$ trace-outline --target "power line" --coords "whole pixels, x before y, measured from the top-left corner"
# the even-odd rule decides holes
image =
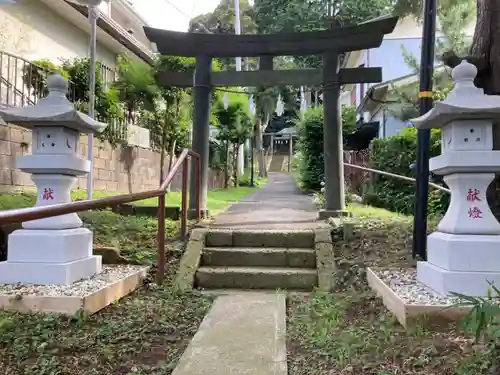
[[[174,4],[169,0],[164,0],[164,1],[175,9],[182,15],[184,16],[191,21],[194,19],[188,15],[180,9]],[[213,33],[208,27],[201,23],[197,21],[195,21],[195,23],[202,27],[209,33]]]
[[[251,96],[255,95],[257,93],[246,91],[240,91],[228,89],[219,88],[215,88],[211,87],[216,91],[225,92],[225,93],[244,94]],[[164,0],[164,1],[175,9],[182,15],[191,21],[193,21],[193,18],[189,16],[178,7],[169,0]],[[207,26],[202,23],[198,21],[194,21],[196,24],[204,28],[208,33],[213,34],[214,34]],[[318,90],[306,89],[304,92],[308,93],[311,92],[315,92]],[[323,89],[325,86],[329,86],[324,84]]]

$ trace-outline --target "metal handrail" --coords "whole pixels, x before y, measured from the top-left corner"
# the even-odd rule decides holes
[[[183,165],[182,188],[181,219],[181,234],[184,238],[187,234],[188,202],[188,182],[189,160],[195,158],[196,210],[196,219],[199,220],[201,216],[200,198],[201,190],[201,183],[200,176],[201,170],[200,155],[190,149],[184,149],[164,180],[158,189],[137,193],[126,194],[92,200],[77,201],[68,203],[57,204],[49,206],[17,209],[0,212],[0,225],[10,224],[47,218],[84,211],[92,209],[101,209],[120,204],[128,203],[150,198],[158,197],[158,202],[157,265],[158,270],[157,277],[159,283],[163,280],[165,271],[165,260],[164,256],[165,246],[165,205],[166,201],[165,196],[168,187],[181,165]]]
[[[409,177],[395,174],[388,172],[360,166],[348,163],[343,163],[345,167],[346,166],[349,167],[379,174],[391,177],[410,182],[416,182],[416,179],[414,178]],[[450,194],[451,192],[450,190],[444,187],[429,181],[429,186]]]

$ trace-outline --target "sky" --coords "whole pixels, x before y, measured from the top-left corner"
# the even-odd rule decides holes
[[[152,27],[166,29],[176,31],[188,31],[189,20],[197,15],[212,12],[221,0],[133,0],[134,6],[141,15],[150,23]]]

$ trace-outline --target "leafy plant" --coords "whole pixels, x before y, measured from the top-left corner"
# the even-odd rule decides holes
[[[299,163],[299,182],[302,189],[318,191],[321,187],[321,183],[324,179],[323,130],[324,125],[323,106],[308,109],[300,119],[296,122],[299,136],[297,150],[301,156]],[[355,130],[356,127],[354,107],[342,106],[342,127],[343,137]]]
[[[237,157],[239,148],[253,133],[253,125],[249,116],[248,111],[243,101],[230,101],[226,110],[223,103],[219,101],[215,104],[214,113],[217,120],[218,134],[217,138],[221,141],[225,143],[227,152],[229,151],[229,145],[232,146],[231,158],[231,163],[226,163],[226,184],[227,186],[229,173],[228,168],[228,164],[231,164],[233,172],[234,186],[238,186],[239,182],[239,175],[237,165]]]
[[[23,81],[26,86],[31,89],[34,96],[39,97],[43,97],[47,95],[47,79],[48,73],[55,72],[60,73],[64,78],[69,78],[69,74],[63,69],[59,66],[48,59],[41,59],[37,60],[34,60],[32,64],[26,64],[23,69]]]
[[[302,155],[299,166],[299,182],[302,189],[309,190],[319,190],[321,187],[321,183],[324,179],[324,165],[323,142],[323,109],[320,107],[308,109],[297,123],[299,139],[298,140],[297,150]]]
[[[140,109],[150,110],[154,110],[155,102],[157,99],[159,92],[152,67],[143,62],[132,60],[126,56],[120,56],[118,60],[118,77],[113,87],[117,90],[119,100],[124,104],[127,114],[126,121],[133,124],[137,119]]]
[[[77,101],[88,103],[89,99],[89,82],[90,58],[75,58],[73,59],[66,59],[62,61],[61,68],[67,75],[74,85],[74,100]],[[95,97],[97,103],[104,93],[104,88],[100,72],[101,62],[96,62],[96,74]]]
[[[497,299],[500,297],[500,291],[492,282],[488,281],[489,284],[487,296],[486,298],[480,297],[472,297],[457,293],[451,293],[462,301],[454,304],[455,307],[466,306],[472,306],[472,309],[463,321],[463,323],[466,329],[473,332],[476,343],[482,340],[486,342],[493,340],[498,340],[500,337],[500,306]]]
[[[409,166],[416,162],[417,132],[415,128],[407,128],[397,135],[373,141],[370,159],[373,168],[409,177],[416,177],[416,171]],[[375,175],[365,188],[364,197],[364,203],[409,215],[413,212],[415,185],[405,181],[381,175]],[[445,212],[449,204],[450,194],[432,189],[429,193],[429,205],[428,209],[429,215],[440,215]],[[440,131],[434,129],[431,133],[430,150],[430,158],[440,154]],[[436,183],[441,183],[441,178],[436,176],[431,179]]]

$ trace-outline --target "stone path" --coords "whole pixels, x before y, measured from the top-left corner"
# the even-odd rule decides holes
[[[286,350],[286,311],[284,294],[252,293],[223,295],[216,299],[210,311],[205,317],[199,329],[181,358],[172,375],[287,375]]]
[[[266,230],[273,229],[312,229],[318,226],[317,220],[318,212],[314,205],[311,197],[303,194],[298,188],[294,179],[291,175],[283,173],[269,173],[268,183],[263,188],[252,194],[242,199],[240,202],[233,205],[224,213],[217,216],[210,228],[253,229],[262,229]]]
[[[286,352],[286,294],[277,292],[234,292],[218,296],[172,375],[287,375]],[[311,197],[301,193],[292,176],[284,173],[270,173],[268,183],[261,189],[231,206],[226,213],[218,215],[210,226],[211,229],[230,229],[246,231],[286,231],[315,229],[321,224],[316,222],[318,213]]]

